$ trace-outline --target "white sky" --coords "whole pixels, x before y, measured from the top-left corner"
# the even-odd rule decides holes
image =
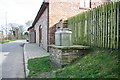
[[[43,1],[44,0],[0,0],[0,25],[5,25],[6,19],[5,21],[5,16],[7,12],[7,23],[15,23],[19,24],[24,25],[26,21],[27,22],[29,20],[34,20],[34,19],[37,14],[38,10],[39,10],[41,5]]]

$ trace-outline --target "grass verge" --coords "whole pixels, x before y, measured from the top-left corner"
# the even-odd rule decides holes
[[[116,50],[104,50],[98,49],[96,50],[95,50],[89,54],[79,59],[77,59],[79,60],[75,62],[68,66],[63,69],[65,70],[62,70],[56,73],[57,74],[53,77],[56,78],[118,78],[119,75],[120,77],[119,70],[120,72],[120,68],[118,64],[118,54],[120,54],[120,51]]]
[[[34,78],[39,77],[39,75],[43,72],[49,72],[57,68],[55,67],[57,66],[54,66],[50,65],[50,58],[48,55],[47,57],[37,58],[28,60],[28,68],[30,71],[29,76],[28,74],[28,78],[32,78],[30,77]]]
[[[120,76],[119,71],[120,73],[120,69],[118,61],[118,54],[120,54],[120,51],[116,50],[110,50],[98,49],[94,49],[89,52],[91,53],[87,55],[82,57],[83,58],[80,58],[76,61],[60,70],[61,71],[55,72],[57,73],[53,76],[51,77],[56,78],[118,78]],[[49,62],[49,57],[45,57],[41,58],[38,58],[29,60],[28,65],[28,67],[30,71],[30,73],[28,77],[38,77],[39,74],[43,72],[47,72],[51,71],[55,69],[55,67],[50,65]]]
[[[13,41],[19,40],[21,39],[17,39],[13,40],[8,40],[0,41],[1,44],[7,43]]]

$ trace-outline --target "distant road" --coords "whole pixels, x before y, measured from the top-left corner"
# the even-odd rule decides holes
[[[24,78],[25,77],[24,70],[23,55],[23,44],[27,42],[24,40],[18,40],[16,41],[11,42],[3,44],[2,43],[2,48],[3,56],[2,63],[3,61],[2,68],[2,78]]]

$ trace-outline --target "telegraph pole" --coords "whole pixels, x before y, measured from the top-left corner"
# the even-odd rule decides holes
[[[7,22],[7,10],[5,13],[5,18],[6,30],[6,38],[8,41],[8,33]]]

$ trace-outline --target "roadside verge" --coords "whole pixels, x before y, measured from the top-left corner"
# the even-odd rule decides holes
[[[24,66],[25,72],[25,77],[27,77],[29,75],[28,62],[29,59],[38,58],[42,57],[49,56],[49,53],[42,48],[37,45],[38,44],[32,43],[26,43],[24,46],[24,56],[23,54],[24,58],[24,64],[25,68]]]

